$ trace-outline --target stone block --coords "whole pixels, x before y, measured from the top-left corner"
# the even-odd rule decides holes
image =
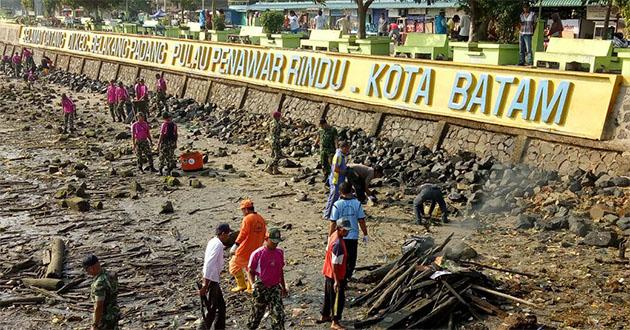
[[[98,78],[101,81],[106,81],[115,80],[117,77],[118,64],[109,62],[103,62],[101,66],[101,67]]]
[[[189,78],[187,83],[185,92],[184,97],[187,98],[191,98],[195,99],[198,103],[205,103],[207,98],[210,86],[210,80],[205,79]]]

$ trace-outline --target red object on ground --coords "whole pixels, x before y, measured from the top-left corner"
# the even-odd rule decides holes
[[[203,155],[199,152],[189,152],[181,155],[179,158],[181,165],[182,171],[195,171],[203,169]]]

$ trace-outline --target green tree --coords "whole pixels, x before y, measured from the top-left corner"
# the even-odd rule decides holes
[[[152,9],[155,4],[155,1],[147,0],[121,0],[118,5],[117,8],[128,13],[126,17],[135,17],[141,12],[152,12]]]
[[[471,41],[487,40],[488,36],[488,28],[493,22],[495,27],[496,36],[499,42],[510,43],[516,41],[516,32],[518,24],[520,20],[519,16],[522,9],[522,2],[518,1],[492,0],[459,0],[460,7],[471,15],[472,31],[470,38]]]
[[[95,17],[100,17],[100,10],[110,9],[120,4],[122,0],[62,0],[62,4],[68,5],[74,8],[82,7],[90,13],[94,13]]]
[[[21,0],[21,4],[24,10],[28,13],[28,11],[32,11],[34,8],[34,0]]]
[[[177,7],[181,10],[193,10],[200,9],[200,6],[201,2],[197,0],[173,0],[173,3],[177,5]]]
[[[62,1],[58,0],[43,0],[42,2],[44,9],[44,14],[49,17],[54,16],[56,9],[58,9]]]

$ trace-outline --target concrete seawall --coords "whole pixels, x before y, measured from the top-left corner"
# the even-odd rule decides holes
[[[548,170],[557,170],[562,174],[567,174],[579,169],[622,175],[630,174],[630,89],[621,86],[613,110],[608,114],[604,142],[531,130],[507,127],[441,116],[418,113],[392,108],[278,89],[234,81],[168,71],[164,71],[169,87],[169,92],[177,96],[193,98],[199,102],[213,102],[222,107],[233,107],[256,113],[269,113],[275,110],[281,110],[285,116],[304,119],[315,124],[321,116],[326,116],[333,125],[365,129],[372,134],[391,139],[399,139],[434,149],[443,148],[449,152],[470,151],[482,157],[491,156],[503,162],[521,163]],[[38,64],[44,54],[53,60],[57,68],[101,80],[117,79],[129,85],[138,77],[144,77],[151,85],[157,72],[155,68],[79,56],[63,52],[35,49],[35,60]],[[21,51],[21,47],[10,41],[15,35],[2,31],[0,35],[0,50],[5,54]]]

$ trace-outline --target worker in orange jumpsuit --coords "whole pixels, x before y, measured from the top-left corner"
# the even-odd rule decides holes
[[[245,274],[250,256],[254,250],[262,246],[265,240],[265,236],[267,231],[265,219],[255,211],[254,204],[249,198],[240,202],[240,208],[244,216],[242,222],[239,234],[229,253],[233,255],[229,263],[229,271],[234,277],[236,281],[236,286],[230,290],[233,292],[238,292],[246,290],[250,293],[252,292],[252,283],[246,283]]]

